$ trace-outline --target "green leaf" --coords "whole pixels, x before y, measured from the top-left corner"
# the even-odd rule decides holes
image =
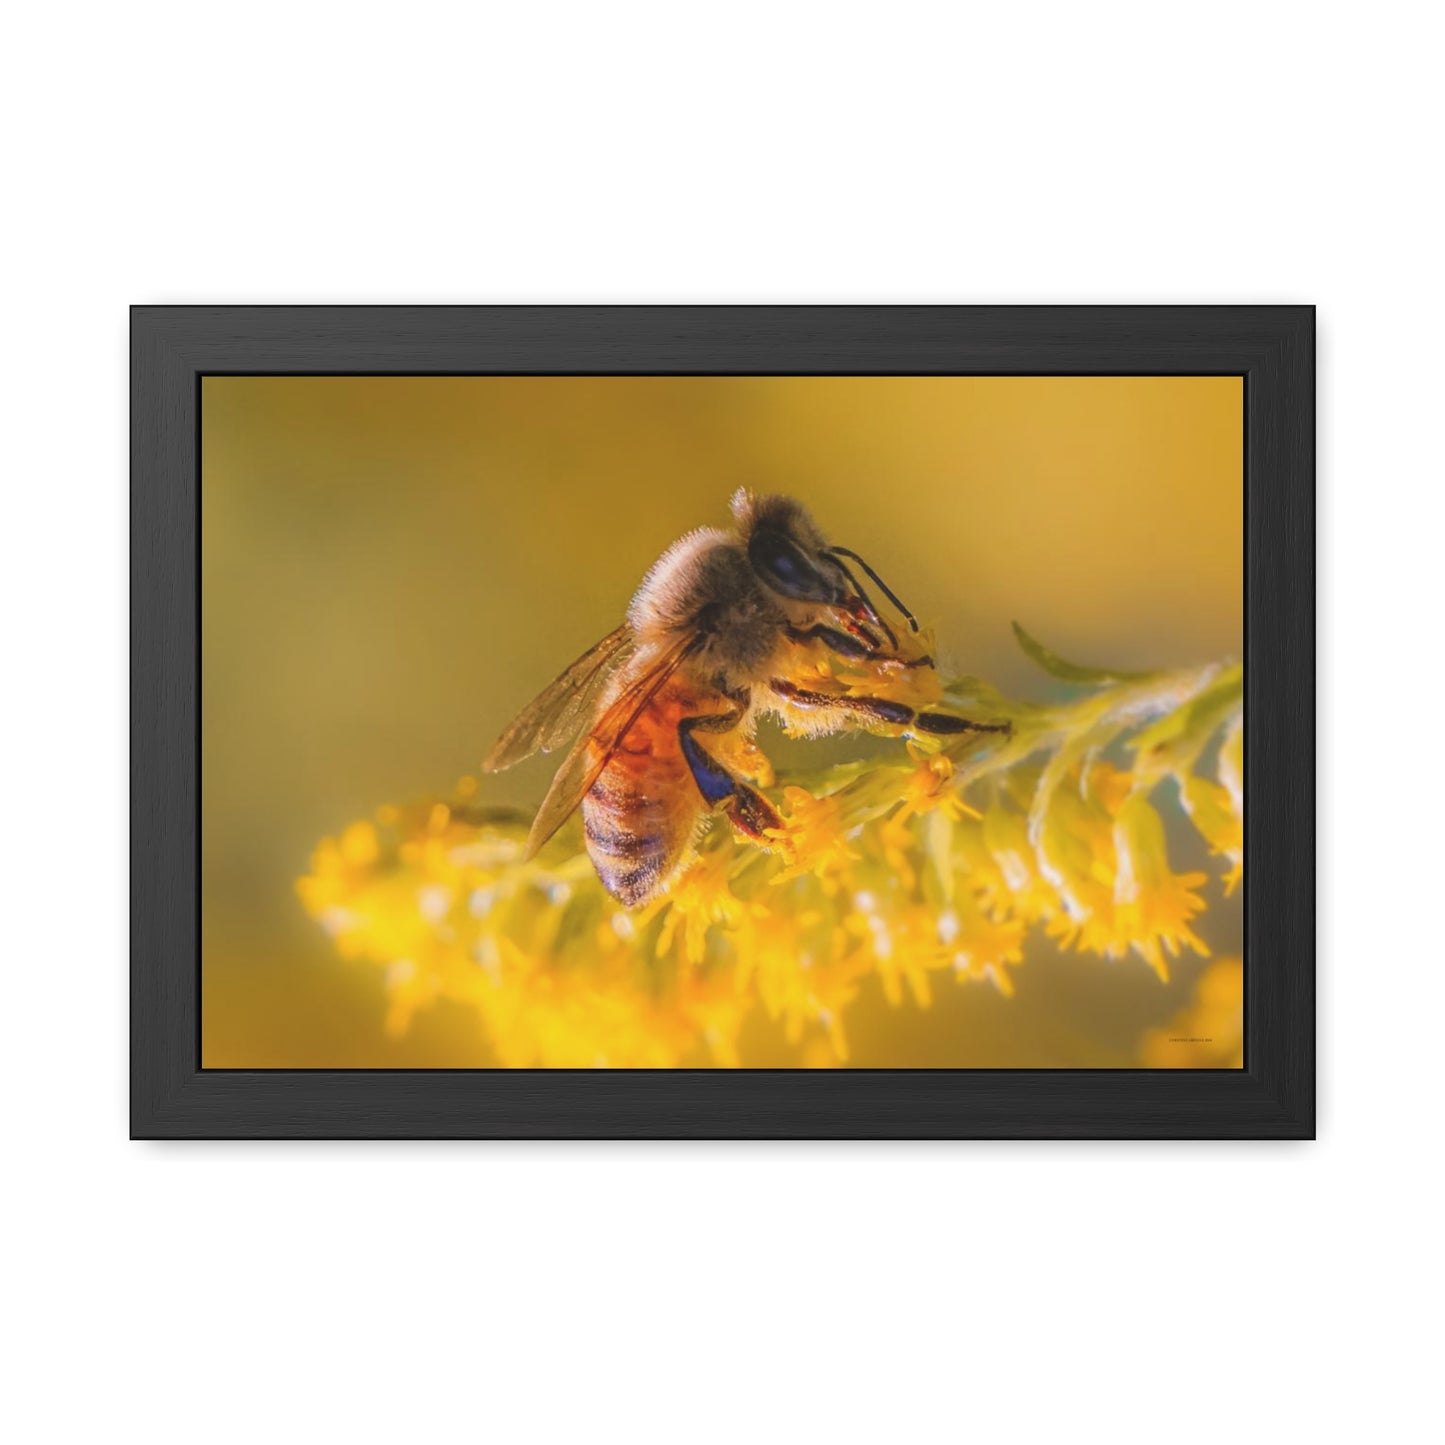
[[[1018,622],[1014,621],[1012,625],[1020,647],[1039,667],[1052,676],[1066,682],[1088,686],[1098,686],[1110,683],[1145,681],[1156,674],[1149,673],[1085,667],[1065,661],[1030,635]]]

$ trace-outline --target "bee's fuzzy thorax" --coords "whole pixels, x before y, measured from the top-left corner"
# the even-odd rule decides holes
[[[744,685],[775,648],[778,630],[788,619],[778,603],[760,586],[737,537],[712,527],[689,532],[670,547],[648,572],[629,606],[628,623],[640,642],[661,642],[696,631],[703,616],[707,616],[707,648],[698,660],[700,666],[726,676],[733,685]]]
[[[654,639],[688,625],[696,609],[696,579],[709,554],[721,550],[736,550],[736,543],[728,534],[716,528],[704,527],[688,532],[669,547],[649,569],[629,604],[627,620],[634,633],[642,640]]]

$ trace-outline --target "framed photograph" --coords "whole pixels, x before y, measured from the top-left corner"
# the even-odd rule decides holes
[[[858,307],[139,307],[132,311],[132,1131],[135,1137],[1311,1137],[1314,1131],[1314,312],[1312,307]]]

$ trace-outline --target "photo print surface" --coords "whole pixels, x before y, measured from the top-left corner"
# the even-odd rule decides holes
[[[1243,391],[1240,377],[232,377],[202,381],[202,1065],[209,1068],[1240,1068],[1243,1063]]]

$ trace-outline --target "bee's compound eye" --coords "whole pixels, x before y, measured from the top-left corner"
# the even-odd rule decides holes
[[[809,601],[833,601],[836,589],[789,539],[777,532],[759,531],[749,542],[749,557],[754,567],[768,584],[786,596]]]

